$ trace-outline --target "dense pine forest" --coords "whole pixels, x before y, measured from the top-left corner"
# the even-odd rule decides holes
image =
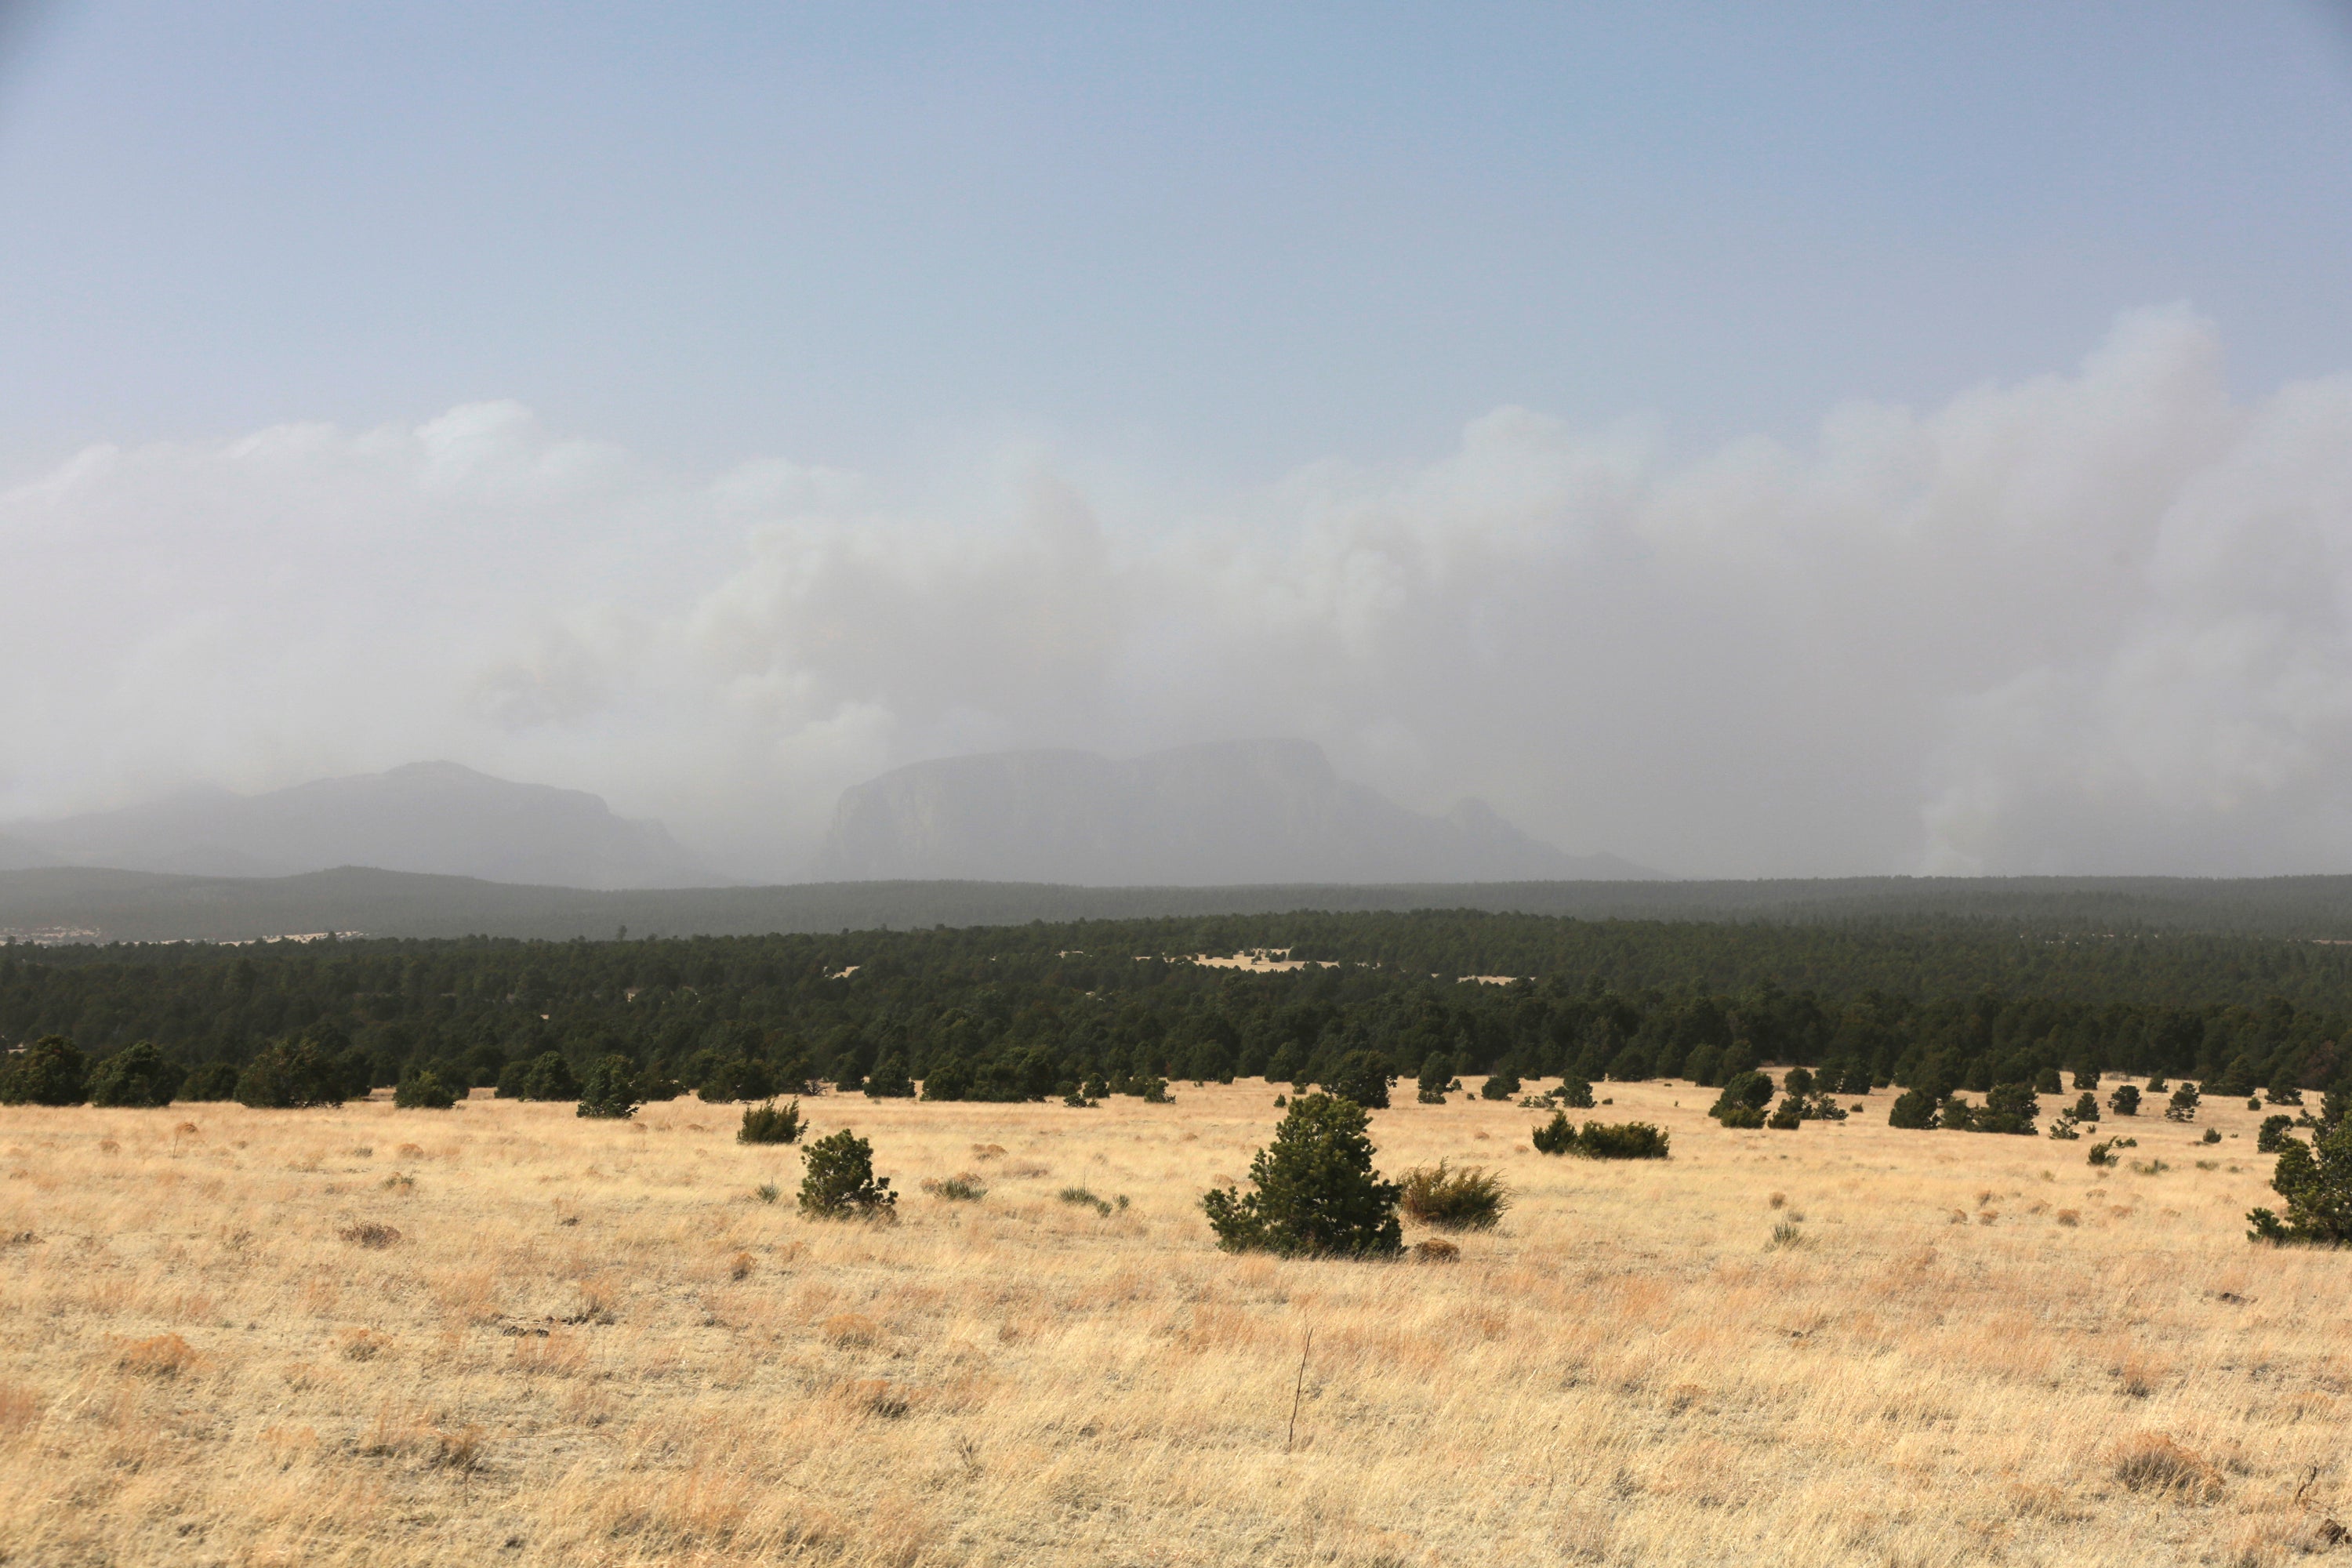
[[[143,1040],[186,1074],[181,1097],[226,1096],[239,1068],[273,1043],[307,1042],[337,1065],[349,1093],[419,1077],[553,1099],[614,1055],[629,1058],[647,1091],[743,1100],[823,1084],[888,1093],[921,1079],[933,1098],[1009,1100],[1240,1076],[1321,1083],[1348,1058],[1373,1052],[1399,1075],[1490,1072],[1624,1080],[1672,1076],[1714,1085],[1758,1065],[1801,1063],[1879,1084],[1931,1080],[1979,1089],[2060,1069],[2193,1075],[2219,1092],[2334,1086],[2344,1072],[2337,1046],[2352,1011],[2352,947],[2222,934],[2041,932],[1973,920],[1789,924],[1642,921],[1442,911],[1261,915],[811,935],[598,942],[348,941],[242,945],[0,946],[0,1038],[13,1047],[62,1035],[95,1062]],[[1189,961],[1251,950],[1286,950],[1310,967],[1252,973]]]

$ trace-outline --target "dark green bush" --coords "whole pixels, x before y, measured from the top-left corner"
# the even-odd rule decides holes
[[[1328,1093],[1348,1100],[1366,1109],[1387,1109],[1390,1105],[1390,1085],[1393,1077],[1385,1059],[1375,1051],[1359,1050],[1347,1054],[1331,1079],[1322,1086]]]
[[[616,1053],[606,1055],[591,1067],[583,1084],[576,1115],[583,1118],[618,1120],[631,1119],[642,1101],[636,1087],[636,1067],[628,1058]]]
[[[424,1068],[402,1077],[395,1087],[394,1104],[397,1109],[428,1109],[447,1110],[454,1106],[457,1095],[432,1068]]]
[[[187,1101],[214,1102],[234,1100],[241,1070],[234,1064],[225,1061],[213,1061],[195,1068],[182,1085],[179,1098]]]
[[[2199,1087],[2195,1083],[2183,1082],[2171,1095],[2165,1114],[2166,1120],[2184,1123],[2195,1120],[2200,1097]]]
[[[2095,1123],[2101,1120],[2100,1109],[2095,1094],[2086,1091],[2079,1095],[2072,1112],[2074,1120],[2079,1122]]]
[[[1575,1129],[1563,1111],[1556,1110],[1549,1122],[1533,1130],[1530,1140],[1533,1148],[1538,1152],[1555,1155],[1565,1155],[1574,1148],[1577,1137]]]
[[[703,1102],[716,1104],[772,1100],[778,1090],[776,1079],[766,1062],[740,1056],[728,1058],[712,1064],[694,1091]]]
[[[1498,1177],[1477,1166],[1452,1170],[1443,1159],[1434,1167],[1417,1167],[1403,1173],[1400,1187],[1400,1205],[1405,1216],[1447,1230],[1492,1228],[1513,1201]]]
[[[102,1107],[159,1107],[170,1105],[186,1076],[183,1068],[162,1053],[151,1041],[141,1040],[99,1062],[88,1077],[90,1103]]]
[[[795,1100],[781,1109],[771,1100],[761,1105],[746,1107],[737,1136],[738,1142],[748,1144],[791,1144],[797,1142],[803,1128],[799,1100]]]
[[[1488,1075],[1481,1087],[1480,1095],[1483,1100],[1497,1101],[1513,1100],[1520,1094],[1524,1086],[1520,1077],[1506,1066]]]
[[[883,1058],[865,1081],[863,1092],[870,1098],[914,1098],[916,1090],[903,1057],[894,1053]]]
[[[1771,1099],[1775,1091],[1771,1079],[1761,1071],[1749,1070],[1735,1076],[1724,1087],[1708,1113],[1727,1127],[1753,1128],[1764,1126],[1763,1108]]]
[[[1454,1080],[1454,1068],[1451,1057],[1442,1051],[1433,1051],[1424,1058],[1418,1075],[1416,1086],[1418,1102],[1427,1104],[1443,1104]]]
[[[1250,1171],[1256,1190],[1244,1195],[1229,1187],[1204,1194],[1202,1205],[1221,1246],[1229,1251],[1268,1250],[1286,1255],[1392,1256],[1402,1250],[1398,1184],[1381,1180],[1373,1167],[1367,1113],[1358,1101],[1318,1093],[1294,1099],[1270,1146],[1258,1152]]]
[[[88,1097],[88,1067],[82,1053],[65,1036],[45,1035],[26,1049],[10,1056],[0,1068],[0,1103],[63,1106],[82,1103]]]
[[[2053,1066],[2041,1068],[2030,1085],[2035,1094],[2058,1094],[2063,1091],[2058,1069]]]
[[[1608,1160],[1664,1159],[1670,1158],[1670,1133],[1654,1124],[1637,1122],[1612,1124],[1587,1121],[1575,1138],[1572,1152],[1586,1158]]]
[[[1888,1121],[1890,1127],[1909,1130],[1923,1130],[1936,1128],[1937,1118],[1937,1098],[1929,1088],[1915,1087],[1896,1097],[1890,1109]]]
[[[2258,1131],[2257,1152],[2277,1153],[2288,1140],[2294,1119],[2283,1113],[2265,1118]]]
[[[1595,1101],[1590,1082],[1571,1072],[1565,1077],[1562,1083],[1551,1092],[1551,1097],[1559,1105],[1570,1109],[1593,1109]]]
[[[925,1101],[957,1102],[971,1099],[972,1078],[970,1068],[963,1062],[951,1058],[931,1063],[921,1081],[920,1099]]]
[[[289,1043],[278,1042],[258,1052],[239,1076],[234,1098],[248,1107],[259,1109],[296,1109],[341,1105],[346,1097],[341,1068],[318,1043],[307,1038]]]
[[[2127,1082],[2118,1086],[2110,1095],[2108,1102],[2110,1108],[2118,1116],[2132,1117],[2137,1114],[2142,1096],[2139,1087]]]
[[[1982,1132],[2032,1136],[2036,1133],[2035,1121],[2040,1110],[2034,1087],[2031,1083],[2018,1082],[1996,1085],[1988,1092],[1985,1101],[1975,1112],[1971,1130]]]
[[[496,1092],[499,1097],[536,1100],[577,1100],[581,1088],[562,1053],[551,1050],[528,1060],[519,1058],[507,1064],[498,1075]]]
[[[2280,1149],[2271,1185],[2288,1201],[2284,1219],[2265,1207],[2249,1213],[2250,1237],[2275,1242],[2340,1246],[2352,1241],[2352,1122],[2340,1122],[2309,1144],[2288,1138]]]
[[[1804,1120],[1804,1104],[1800,1099],[1783,1099],[1763,1123],[1769,1128],[1776,1130],[1796,1130],[1801,1128]]]
[[[887,1217],[895,1215],[896,1194],[889,1191],[889,1179],[873,1176],[871,1144],[846,1128],[809,1144],[803,1151],[804,1173],[799,1194],[799,1206],[803,1213],[817,1218]]]
[[[1803,1067],[1790,1068],[1784,1075],[1781,1087],[1782,1092],[1791,1099],[1802,1099],[1811,1096],[1816,1090],[1816,1076]]]

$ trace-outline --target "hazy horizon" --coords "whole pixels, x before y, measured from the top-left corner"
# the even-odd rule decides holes
[[[921,759],[1046,746],[1132,754],[1239,736],[1316,741],[1341,773],[1424,813],[1475,795],[1540,839],[1695,878],[1896,873],[2265,874],[2352,869],[2352,30],[2331,6],[2235,9],[1830,7],[1759,17],[1517,9],[1112,17],[1047,6],[892,28],[849,13],[521,15],[37,5],[0,51],[0,822],[131,805],[198,782],[248,793],[445,757],[499,777],[590,791],[754,880],[802,865],[845,787]]]

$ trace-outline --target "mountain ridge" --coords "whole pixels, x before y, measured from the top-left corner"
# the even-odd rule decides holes
[[[13,858],[12,845],[58,864],[199,877],[278,878],[351,865],[428,875],[471,876],[496,882],[604,889],[708,886],[721,882],[656,823],[620,818],[593,793],[502,780],[446,761],[410,763],[381,773],[322,779],[248,796],[205,784],[118,810],[0,826],[0,856]]]
[[[1576,857],[1522,832],[1480,801],[1465,800],[1442,817],[1414,812],[1338,774],[1318,745],[1301,740],[1265,739],[1197,743],[1120,760],[1069,748],[973,754],[907,764],[845,791],[810,870],[811,880],[952,879],[1045,882],[1090,887],[1648,879],[1660,875],[1610,856]]]

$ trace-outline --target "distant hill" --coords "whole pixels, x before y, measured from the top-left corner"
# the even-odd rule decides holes
[[[213,787],[188,790],[156,802],[116,811],[7,826],[0,844],[0,866],[57,864],[206,877],[278,877],[347,866],[519,883],[604,889],[706,886],[720,881],[656,823],[620,819],[593,794],[496,779],[449,762],[415,763],[376,774],[322,780],[249,797]],[[16,847],[41,859],[17,859]]]
[[[58,865],[60,861],[56,857],[21,840],[0,835],[0,872]]]
[[[1077,750],[1027,751],[952,758],[905,766],[845,792],[811,872],[816,881],[918,879],[1047,881],[1086,887],[1644,879],[1658,875],[1608,856],[1579,858],[1528,836],[1477,801],[1465,801],[1443,818],[1412,812],[1336,773],[1319,746],[1303,741],[1263,740],[1187,746],[1120,762]]]
[[[2026,941],[2096,940],[2127,930],[2196,932],[2352,941],[2352,876],[2221,880],[2147,878],[1864,879],[1727,882],[1553,882],[1192,888],[1094,888],[975,881],[901,881],[604,892],[351,868],[277,879],[194,878],[75,868],[0,871],[0,932],[20,940],[229,941],[331,931],[388,937],[610,938],[625,926],[633,937],[759,934],[1284,912],[1293,910],[1472,910],[1606,920],[1921,925],[1947,920],[1993,925]]]

